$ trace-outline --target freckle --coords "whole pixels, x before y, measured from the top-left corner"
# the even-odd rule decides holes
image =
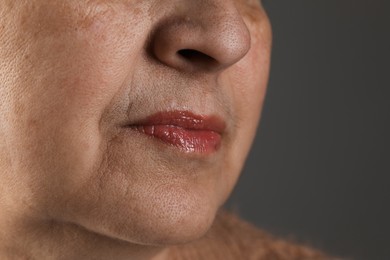
[[[29,120],[27,124],[29,128],[36,128],[38,125],[38,121],[34,119],[30,119],[32,120]]]
[[[134,9],[133,13],[136,15],[138,15],[143,11],[139,8],[135,8],[137,9]]]
[[[21,117],[25,111],[26,109],[24,105],[19,103],[15,104],[14,108],[15,114],[19,117]]]

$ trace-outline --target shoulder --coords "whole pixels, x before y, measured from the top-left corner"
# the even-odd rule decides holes
[[[335,259],[327,257],[320,252],[305,246],[300,245],[280,239],[276,238],[248,223],[242,220],[235,215],[222,210],[218,215],[212,227],[206,236],[195,242],[186,245],[175,247],[175,255],[172,259],[190,259],[231,260],[245,259],[250,260],[305,260],[328,260]]]

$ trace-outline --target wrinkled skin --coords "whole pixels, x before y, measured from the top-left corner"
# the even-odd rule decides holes
[[[211,226],[217,211],[227,198],[236,182],[254,137],[260,115],[268,77],[271,36],[269,22],[263,9],[258,1],[226,0],[0,0],[0,239],[0,259],[29,257],[40,259],[164,259],[164,249],[173,244],[190,242],[203,236]],[[225,120],[227,127],[223,134],[221,147],[212,154],[204,155],[184,152],[128,129],[125,125],[157,112],[170,110],[188,110],[198,114],[217,115]],[[179,56],[178,51],[189,48],[198,52],[188,57]]]

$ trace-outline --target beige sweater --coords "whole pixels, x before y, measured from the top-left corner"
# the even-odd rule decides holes
[[[193,243],[175,247],[171,249],[169,259],[176,260],[269,260],[325,260],[336,259],[326,256],[320,252],[304,246],[295,244],[287,241],[275,238],[265,232],[258,229],[252,225],[225,211],[220,211],[212,228],[205,237]]]

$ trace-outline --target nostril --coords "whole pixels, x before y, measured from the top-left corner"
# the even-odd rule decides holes
[[[218,63],[217,60],[210,56],[202,52],[196,50],[190,49],[184,49],[177,51],[178,54],[187,61],[191,63],[194,63],[198,65],[202,64],[207,67],[212,66]]]
[[[189,59],[191,60],[195,58],[195,59],[199,58],[204,59],[213,59],[213,58],[199,51],[191,49],[183,49],[178,51],[178,54],[187,59]]]

